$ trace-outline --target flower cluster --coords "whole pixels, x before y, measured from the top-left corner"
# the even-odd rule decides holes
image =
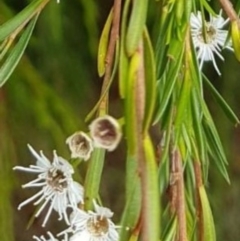
[[[192,13],[190,18],[191,32],[193,43],[197,53],[197,58],[199,61],[199,66],[201,70],[205,61],[212,61],[215,69],[220,76],[221,74],[216,63],[214,55],[215,53],[221,60],[225,60],[221,54],[221,50],[225,47],[230,50],[232,50],[231,44],[230,42],[226,44],[228,34],[228,30],[223,30],[223,28],[229,21],[229,19],[224,20],[222,16],[222,12],[218,15],[216,17],[211,15],[209,21],[202,20],[202,14],[198,10],[197,14]]]
[[[57,212],[59,216],[59,220],[64,220],[69,227],[64,231],[57,236],[65,236],[60,240],[81,241],[118,241],[118,235],[117,228],[111,220],[113,213],[107,208],[99,206],[94,200],[94,207],[95,211],[85,211],[79,208],[83,206],[84,202],[84,187],[77,182],[73,180],[74,169],[68,161],[57,155],[57,151],[53,151],[53,159],[52,163],[44,154],[41,150],[39,154],[28,144],[29,150],[36,159],[36,163],[28,167],[16,166],[12,169],[37,174],[35,179],[23,185],[22,188],[41,188],[36,194],[19,204],[18,208],[19,210],[24,206],[32,202],[39,207],[34,217],[37,217],[44,212],[42,211],[47,209],[42,225],[43,227],[46,225],[53,210]],[[118,122],[113,118],[109,116],[106,116],[95,119],[90,126],[90,132],[91,138],[84,132],[77,132],[70,136],[66,141],[70,149],[72,158],[79,157],[87,161],[94,147],[100,147],[109,150],[115,149],[121,138],[121,131]],[[38,237],[34,236],[33,238],[38,241],[58,241],[51,232],[47,232],[48,237],[47,239],[43,236]],[[71,215],[68,217],[68,211],[71,211]]]
[[[60,236],[64,235],[66,241],[70,233],[70,238],[69,240],[73,241],[77,241],[81,240],[88,241],[117,241],[119,236],[116,230],[117,226],[110,220],[113,215],[113,213],[107,208],[99,206],[94,200],[94,206],[95,212],[91,211],[86,212],[82,210],[78,209],[77,211],[72,213],[70,220],[71,224],[69,228],[62,232],[57,235]]]

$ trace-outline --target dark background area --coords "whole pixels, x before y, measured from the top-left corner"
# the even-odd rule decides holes
[[[99,36],[113,1],[75,0],[63,0],[58,4],[52,0],[43,11],[39,19],[31,40],[25,54],[17,68],[5,86],[0,89],[0,226],[1,240],[6,241],[16,240],[21,241],[31,240],[31,236],[42,234],[49,230],[55,233],[64,228],[64,223],[58,222],[56,213],[52,215],[46,229],[41,228],[42,218],[36,219],[28,230],[28,223],[34,213],[35,207],[30,204],[17,211],[18,204],[32,195],[35,191],[21,189],[21,185],[32,179],[32,175],[12,171],[12,167],[16,165],[26,166],[35,162],[27,148],[27,143],[31,144],[36,151],[43,150],[50,160],[52,156],[52,150],[56,149],[59,155],[67,159],[71,156],[65,143],[66,138],[77,130],[88,130],[84,120],[98,99],[100,92],[102,81],[97,74],[97,52]],[[205,97],[215,121],[228,157],[229,163],[228,169],[231,181],[230,186],[226,183],[219,173],[210,166],[208,190],[216,224],[218,240],[237,241],[240,237],[240,144],[240,129],[232,124],[224,115],[220,108],[206,89]],[[101,186],[101,195],[106,206],[110,207],[115,212],[114,221],[119,222],[124,202],[124,167],[125,155],[123,142],[118,150],[107,155]],[[223,54],[226,62],[217,61],[223,76],[217,76],[211,63],[205,65],[203,70],[236,113],[240,117],[240,65],[232,53],[226,50]],[[0,24],[9,19],[26,6],[31,1],[1,0],[0,5]],[[117,81],[110,89],[110,111],[112,115],[118,117],[122,115],[121,103],[118,96]],[[149,28],[154,32],[156,6],[151,2],[149,12]],[[80,174],[84,175],[88,163],[84,163],[81,167]],[[77,179],[81,180],[80,176],[76,175]]]

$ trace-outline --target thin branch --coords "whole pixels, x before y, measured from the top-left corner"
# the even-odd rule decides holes
[[[177,195],[176,202],[177,202],[176,206],[177,210],[176,209],[178,221],[178,241],[186,241],[188,240],[187,235],[186,217],[185,204],[184,187],[184,183],[183,172],[181,156],[180,155],[179,150],[174,150],[173,153],[173,164],[175,168],[176,172],[175,180],[177,184]]]
[[[135,122],[136,130],[136,136],[137,142],[136,151],[138,162],[138,167],[140,172],[141,178],[142,203],[141,221],[143,226],[142,227],[142,240],[144,241],[148,240],[146,229],[146,224],[145,222],[147,214],[146,212],[147,208],[147,201],[146,188],[147,188],[145,168],[145,157],[143,145],[143,135],[142,131],[144,114],[145,100],[145,78],[143,50],[143,43],[141,39],[137,51],[140,57],[140,61],[136,75],[136,81],[134,87],[135,100],[134,98],[136,110],[135,109],[136,117],[136,124]]]
[[[105,72],[101,93],[101,95],[103,95],[106,89],[111,78],[112,69],[114,58],[116,43],[119,37],[120,15],[121,17],[121,0],[116,0],[114,1],[113,10],[113,18],[111,31],[108,48],[107,53],[105,60]],[[108,92],[105,97],[103,99],[99,107],[99,112],[105,112],[108,107]]]
[[[202,176],[201,165],[199,161],[195,161],[194,164],[195,179],[196,183],[196,213],[198,221],[198,237],[199,241],[203,241],[204,239],[203,235],[204,233],[203,222],[202,209],[200,200],[199,189],[203,184],[202,183]]]
[[[238,27],[240,31],[240,20],[236,12],[233,7],[231,2],[228,0],[219,0],[220,3],[222,7],[228,16],[231,21],[235,21],[238,23]]]

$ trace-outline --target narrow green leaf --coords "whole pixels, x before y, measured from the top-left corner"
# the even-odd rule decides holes
[[[129,63],[128,58],[125,47],[126,29],[126,25],[128,17],[129,8],[130,2],[130,0],[126,0],[124,5],[122,19],[121,28],[120,43],[120,47],[119,66],[119,91],[121,98],[125,98],[126,93],[126,88],[128,77],[128,73]]]
[[[126,204],[124,208],[124,210],[121,221],[121,226],[124,227],[129,227],[134,228],[137,224],[139,220],[140,216],[141,207],[142,199],[141,191],[140,178],[138,174],[138,164],[136,156],[128,155],[127,160],[126,166],[127,168],[126,173],[127,171],[126,178]],[[123,228],[120,233],[120,241],[123,241],[128,240],[129,233]]]
[[[121,44],[120,48],[119,65],[119,93],[121,97],[121,98],[125,98],[126,93],[126,84],[128,77],[127,79],[129,64],[128,58],[125,52],[123,44]]]
[[[161,19],[160,24],[158,37],[157,42],[155,49],[156,64],[156,68],[157,78],[161,78],[160,77],[165,69],[166,63],[167,65],[166,56],[167,48],[166,41],[166,37],[164,33],[167,33],[165,32],[170,30],[171,28],[170,24],[173,22],[168,19],[173,15],[170,15],[168,11],[165,9],[163,9],[161,15]]]
[[[151,42],[146,27],[143,35],[144,51],[144,60],[145,80],[145,97],[146,95],[145,102],[145,113],[143,127],[143,133],[147,132],[149,128],[151,123],[155,105],[156,99],[156,88],[157,90],[156,81],[156,72],[154,54]]]
[[[178,77],[179,75],[179,71],[182,65],[183,50],[181,53],[176,61],[172,60],[170,62],[170,67],[168,71],[167,70],[166,84],[165,86],[161,85],[161,80],[159,80],[157,88],[160,89],[164,89],[163,95],[161,96],[160,97],[158,101],[159,102],[158,109],[156,115],[154,119],[154,123],[158,122],[161,119],[164,112],[168,104],[175,85]]]
[[[171,241],[175,240],[175,239],[177,232],[177,220],[176,216],[173,216],[168,222],[166,229],[164,231],[163,236],[161,240],[164,241]]]
[[[184,48],[183,43],[184,42],[176,38],[172,38],[171,41],[167,54],[168,57],[174,61],[178,61],[179,57],[183,51],[179,51],[182,49],[183,50]]]
[[[219,137],[215,128],[215,126],[211,125],[209,125],[203,121],[204,132],[206,137],[208,149],[208,151],[211,155],[216,165],[220,172],[228,183],[230,183],[230,180],[225,166],[227,165],[227,161],[221,142]]]
[[[96,147],[92,154],[91,161],[90,159],[89,164],[84,185],[85,191],[85,206],[86,210],[90,210],[91,209],[93,204],[92,201],[98,197],[100,184],[101,180],[103,167],[104,163],[105,154],[105,150]]]
[[[3,64],[0,69],[0,87],[2,87],[8,79],[16,67],[20,60],[26,48],[33,31],[35,25],[39,15],[38,13],[31,21],[24,32],[22,34],[18,42],[11,51],[9,55]]]
[[[127,30],[126,41],[126,50],[128,55],[131,56],[135,51],[136,50],[143,33],[144,28],[146,20],[148,5],[148,0],[142,0],[140,1],[133,1],[133,6],[130,18],[129,25]]]
[[[24,23],[29,21],[32,17],[44,7],[44,5],[48,3],[50,1],[48,0],[36,0],[32,2],[25,8],[11,19],[6,22],[0,26],[0,41],[2,41],[10,35],[18,28]]]
[[[205,130],[209,130],[210,136],[211,134],[211,139],[212,139],[217,151],[215,152],[218,153],[220,154],[218,155],[223,162],[223,163],[228,164],[227,160],[222,144],[219,136],[213,121],[208,109],[205,102],[202,102],[204,117],[206,118],[203,118],[203,126]],[[211,141],[210,143],[212,143]]]
[[[216,236],[214,222],[211,209],[209,203],[205,189],[202,185],[199,189],[199,192],[201,204],[203,215],[203,229],[204,235],[203,233],[204,241],[216,241]]]
[[[183,19],[183,15],[185,10],[186,5],[185,7],[185,3],[184,1],[186,0],[180,0],[176,1],[175,11],[176,23],[179,25],[181,25]]]
[[[194,134],[197,145],[197,150],[199,157],[202,163],[206,158],[206,141],[204,137],[204,134],[202,126],[202,112],[201,112],[196,92],[194,88],[191,93],[191,110],[193,121],[192,120],[194,130]]]
[[[207,11],[208,13],[214,16],[216,16],[216,14],[212,8],[211,7],[206,0],[201,0],[201,3]]]
[[[111,9],[105,24],[101,35],[98,50],[98,73],[101,78],[104,75],[105,71],[105,62],[106,58],[107,50],[109,39],[109,37],[111,26],[113,14],[111,13],[113,13],[112,9]]]
[[[239,118],[237,117],[231,108],[224,99],[215,88],[204,74],[203,76],[203,80],[204,78],[205,82],[211,91],[211,92],[213,95],[218,104],[219,104],[226,115],[229,119],[231,121],[235,124],[239,124],[240,122]]]
[[[188,116],[190,107],[190,96],[192,85],[191,79],[189,74],[189,70],[185,70],[185,75],[182,81],[182,85],[181,88],[177,102],[177,111],[175,119],[175,127],[177,128],[181,127],[180,126],[183,122],[187,122],[188,118],[185,118]]]
[[[184,0],[184,6],[185,4],[184,9],[184,16],[186,21],[189,21],[191,13],[193,8],[192,9],[193,2],[192,1]]]

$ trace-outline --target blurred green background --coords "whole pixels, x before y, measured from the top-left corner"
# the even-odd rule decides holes
[[[35,210],[31,203],[18,212],[17,208],[18,204],[33,194],[34,190],[22,190],[20,185],[32,179],[30,174],[13,172],[12,167],[16,165],[29,165],[35,161],[27,149],[27,143],[31,144],[36,151],[42,150],[51,160],[52,156],[52,150],[56,149],[59,155],[69,159],[69,154],[65,141],[68,136],[79,129],[88,130],[83,120],[99,97],[102,81],[98,76],[96,60],[97,56],[98,40],[105,21],[113,1],[75,0],[63,0],[58,4],[52,0],[41,14],[26,52],[20,63],[9,80],[0,91],[0,226],[1,240],[6,241],[16,240],[21,241],[31,240],[32,235],[44,234],[47,229],[54,233],[59,231],[64,227],[63,223],[57,221],[57,215],[53,214],[45,230],[41,226],[42,218],[36,219],[28,230],[28,223]],[[226,184],[218,172],[210,167],[209,182],[208,189],[216,223],[218,240],[236,241],[240,239],[240,128],[231,125],[206,89],[205,97],[215,120],[229,160],[229,173],[231,180],[231,185]],[[119,222],[124,200],[124,162],[125,156],[123,143],[118,150],[107,155],[101,186],[101,194],[105,205],[110,207],[115,213],[114,220]],[[224,52],[225,62],[218,61],[222,76],[217,76],[211,64],[206,64],[204,71],[236,113],[240,117],[240,65],[231,52]],[[21,0],[1,0],[0,5],[0,24],[4,22],[25,7],[31,1]],[[115,82],[111,88],[110,101],[110,111],[113,116],[121,116],[121,105],[118,94],[117,84]],[[156,8],[152,2],[149,11],[149,27],[154,36]],[[88,164],[84,163],[79,171],[82,175]]]

